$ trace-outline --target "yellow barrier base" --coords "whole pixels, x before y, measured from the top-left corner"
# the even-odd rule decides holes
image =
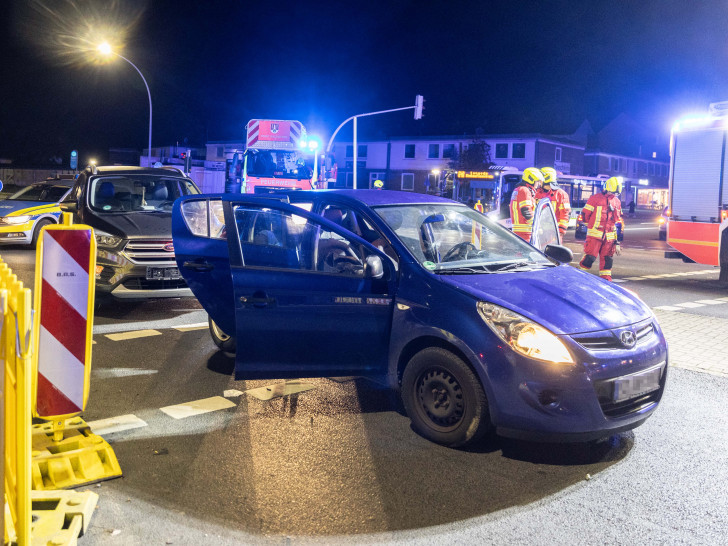
[[[74,417],[65,421],[64,438],[58,442],[53,440],[54,433],[53,422],[32,426],[32,489],[37,490],[64,489],[75,487],[122,476],[122,472],[113,449],[102,437],[92,433],[90,428],[82,418]]]
[[[76,546],[78,537],[82,536],[86,531],[98,501],[98,494],[91,492],[51,491],[31,491],[31,497],[33,522],[31,526],[31,546]]]

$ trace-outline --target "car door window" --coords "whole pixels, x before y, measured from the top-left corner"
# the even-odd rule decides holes
[[[292,270],[311,271],[348,276],[363,277],[366,252],[359,243],[316,222],[294,214],[266,207],[240,205],[233,208],[244,263],[244,267],[259,267]]]
[[[531,243],[539,249],[543,251],[546,246],[552,244],[560,245],[560,240],[557,223],[554,215],[552,206],[549,200],[545,198],[540,201],[537,205],[536,217],[534,220],[532,238]]]

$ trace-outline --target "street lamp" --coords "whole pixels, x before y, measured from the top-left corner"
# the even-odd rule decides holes
[[[317,184],[318,180],[318,154],[319,142],[316,138],[311,138],[308,142],[308,148],[312,151],[314,156],[314,160],[313,177],[314,184]]]
[[[111,45],[107,42],[103,42],[98,46],[97,50],[102,54],[106,56],[113,55],[119,57],[129,63],[138,73],[142,79],[147,90],[149,103],[149,120],[148,143],[148,166],[151,167],[151,157],[152,149],[151,151],[152,133],[152,105],[151,94],[147,82],[142,73],[137,66],[128,59],[120,54],[112,50]]]

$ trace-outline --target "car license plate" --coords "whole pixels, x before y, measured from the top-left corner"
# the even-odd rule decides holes
[[[148,280],[175,280],[180,279],[180,275],[178,267],[169,267],[165,268],[155,267],[147,267],[146,278]]]
[[[614,394],[613,396],[614,402],[620,402],[643,395],[658,389],[663,369],[664,364],[654,368],[635,374],[616,379],[614,383]]]

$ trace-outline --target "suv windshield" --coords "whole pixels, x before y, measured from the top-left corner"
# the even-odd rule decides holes
[[[179,197],[199,193],[195,186],[187,179],[162,176],[138,175],[127,175],[97,177],[92,181],[89,192],[89,202],[92,209],[98,212],[140,212],[171,211],[174,200]]]
[[[464,206],[452,205],[417,205],[373,207],[419,262],[426,268],[437,273],[483,273],[553,266],[552,262],[533,247],[481,213]]]
[[[61,200],[66,193],[70,190],[70,186],[61,186],[49,184],[33,184],[11,195],[7,200],[35,201],[40,202],[57,202]]]

